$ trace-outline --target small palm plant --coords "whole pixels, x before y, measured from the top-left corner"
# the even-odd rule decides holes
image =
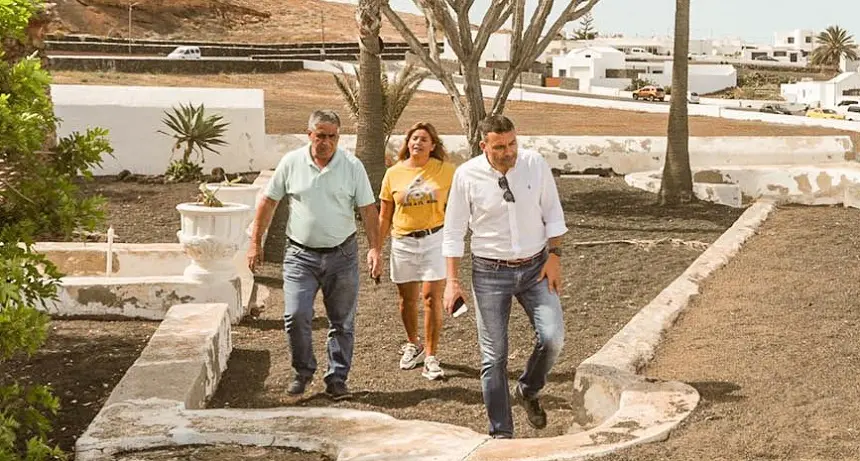
[[[383,133],[386,147],[393,131],[400,117],[414,95],[417,91],[419,86],[430,74],[427,70],[417,67],[410,63],[403,66],[393,80],[389,80],[386,67],[383,62],[381,69],[381,74],[383,101]],[[359,113],[359,94],[360,82],[357,71],[352,75],[347,74],[343,66],[338,65],[341,74],[333,74],[337,86],[340,91],[351,118],[357,122]]]
[[[208,207],[223,207],[223,203],[217,198],[215,194],[217,190],[211,190],[207,188],[205,182],[204,184],[200,184],[198,189],[199,193],[197,198],[197,202],[202,205]]]
[[[157,132],[175,138],[173,153],[182,150],[182,157],[172,161],[165,174],[168,180],[178,181],[198,179],[202,172],[201,166],[190,158],[197,153],[196,161],[205,162],[204,152],[208,151],[219,154],[213,147],[226,145],[223,136],[229,123],[224,121],[221,115],[206,115],[203,103],[196,107],[190,103],[186,106],[180,103],[179,108],[174,107],[172,113],[165,111],[165,118],[161,120],[173,133],[169,133],[161,130]]]

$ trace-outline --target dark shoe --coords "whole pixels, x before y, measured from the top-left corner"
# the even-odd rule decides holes
[[[290,384],[287,392],[292,395],[300,395],[304,393],[308,384],[312,381],[312,377],[305,377],[298,375],[296,375],[293,380]]]
[[[525,398],[519,385],[516,385],[515,394],[515,398],[520,401],[520,402],[526,411],[529,425],[536,429],[542,429],[546,427],[547,423],[547,416],[545,411],[541,408],[538,397],[530,398]]]
[[[325,393],[331,398],[336,401],[338,401],[351,398],[351,395],[345,383],[341,381],[333,381],[326,386]]]

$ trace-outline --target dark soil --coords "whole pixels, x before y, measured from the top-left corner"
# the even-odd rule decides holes
[[[517,408],[514,415],[518,437],[543,437],[564,434],[574,421],[572,404],[574,368],[584,359],[595,352],[643,306],[684,270],[701,252],[688,246],[656,245],[651,248],[622,244],[576,247],[573,242],[621,239],[657,239],[669,237],[692,241],[712,242],[739,217],[740,210],[700,204],[675,210],[654,206],[655,195],[628,187],[621,179],[562,179],[558,182],[570,231],[565,240],[563,305],[567,338],[564,352],[551,375],[543,400],[551,418],[548,428],[539,432],[526,425],[524,412]],[[267,264],[258,276],[258,281],[269,286],[273,293],[258,318],[249,318],[234,330],[234,350],[225,375],[210,407],[252,408],[286,406],[329,406],[384,412],[402,419],[423,419],[466,426],[482,434],[487,430],[479,378],[480,365],[473,310],[458,319],[446,318],[439,355],[448,378],[441,382],[429,382],[421,376],[420,368],[404,372],[398,368],[399,348],[406,339],[399,316],[395,285],[383,278],[382,285],[362,284],[357,322],[355,356],[349,384],[356,397],[351,401],[334,404],[324,396],[322,376],[326,365],[324,341],[327,326],[319,296],[314,345],[321,368],[304,398],[293,398],[285,392],[292,375],[282,319],[283,297],[279,264]],[[509,374],[513,380],[520,373],[533,345],[534,333],[521,309],[515,306],[511,321]],[[468,261],[464,261],[462,274],[468,284]]]
[[[268,447],[249,447],[226,445],[216,446],[199,446],[153,450],[116,455],[117,461],[201,461],[224,460],[254,460],[277,461],[332,461],[331,458],[318,454],[304,452],[297,450]]]
[[[56,320],[51,322],[46,345],[30,358],[21,356],[4,363],[0,373],[0,384],[7,384],[16,379],[21,385],[40,384],[49,385],[60,400],[61,407],[57,417],[53,420],[54,429],[50,439],[68,453],[73,451],[75,442],[94,418],[126,371],[139,356],[159,322],[139,321]]]
[[[742,252],[705,283],[702,295],[693,302],[667,336],[645,374],[658,378],[683,381],[695,387],[703,398],[693,415],[679,427],[666,442],[649,444],[611,455],[607,461],[790,460],[860,460],[860,391],[856,376],[860,365],[860,288],[858,282],[860,259],[860,210],[837,207],[790,207],[779,210],[748,243]]]
[[[560,179],[558,183],[570,232],[565,243],[563,305],[568,337],[563,355],[554,369],[544,395],[544,403],[549,412],[550,426],[541,432],[530,429],[520,408],[515,409],[517,433],[521,438],[563,434],[572,422],[572,380],[576,365],[599,348],[645,304],[677,276],[701,253],[691,247],[660,244],[651,247],[617,244],[577,247],[573,242],[622,239],[652,240],[669,237],[692,241],[713,242],[739,215],[741,211],[707,204],[668,210],[654,205],[655,195],[628,187],[621,179]],[[416,418],[464,425],[483,434],[486,424],[479,382],[479,362],[473,311],[458,319],[446,319],[439,353],[448,379],[433,383],[421,377],[419,369],[403,372],[397,366],[399,348],[405,337],[400,323],[394,286],[385,277],[378,287],[366,282],[361,289],[355,358],[349,383],[356,399],[335,404],[323,397],[320,373],[303,399],[290,399],[284,391],[291,376],[289,353],[283,334],[281,276],[278,264],[266,264],[256,280],[270,287],[272,295],[257,318],[248,318],[234,330],[234,348],[228,370],[210,407],[256,408],[294,405],[354,408],[384,412],[399,418]],[[53,320],[48,345],[28,361],[22,358],[4,368],[3,379],[17,378],[28,382],[51,383],[64,405],[52,437],[64,449],[72,452],[75,438],[82,434],[127,368],[133,363],[158,323],[130,321]],[[195,184],[157,184],[101,178],[85,185],[86,192],[103,194],[109,201],[107,217],[122,242],[175,242],[179,224],[175,204],[194,198]],[[513,379],[520,372],[532,346],[532,331],[520,309],[515,307],[511,322],[510,374]],[[284,456],[288,459],[322,459],[300,457],[313,455],[283,451],[261,452],[229,446],[222,451],[197,448],[181,451],[168,450],[166,456],[178,456],[182,459],[235,459],[247,456]],[[315,348],[322,370],[325,366],[323,342],[326,325],[324,317],[316,319]]]

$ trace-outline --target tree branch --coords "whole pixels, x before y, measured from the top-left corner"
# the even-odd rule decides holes
[[[383,2],[380,9],[387,19],[409,45],[411,50],[444,86],[450,97],[455,108],[455,112],[464,129],[467,127],[468,109],[462,100],[462,97],[456,84],[450,74],[443,69],[436,47],[435,37],[430,46],[436,59],[431,56],[431,51],[426,50],[414,34],[399,16],[398,14],[391,9],[387,2]]]
[[[484,16],[481,24],[479,28],[473,44],[473,53],[480,58],[484,51],[491,35],[497,31],[504,23],[511,14],[511,0],[498,0],[493,3]],[[468,11],[464,14],[468,15]]]
[[[451,15],[445,0],[412,0],[420,8],[421,8],[425,15],[430,14],[435,22],[442,27],[442,29],[450,44],[452,49],[461,61],[465,58],[466,49],[465,44],[459,36],[457,23]]]

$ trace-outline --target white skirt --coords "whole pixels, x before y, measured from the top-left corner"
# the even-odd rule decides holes
[[[420,282],[444,280],[446,276],[446,264],[442,252],[443,231],[442,230],[422,238],[409,237],[391,238],[390,277],[394,283]]]

